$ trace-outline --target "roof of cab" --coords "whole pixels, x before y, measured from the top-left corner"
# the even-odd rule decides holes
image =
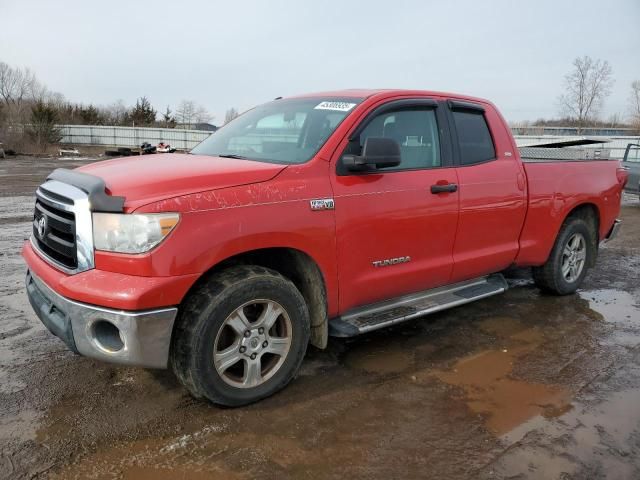
[[[421,96],[431,96],[453,98],[464,100],[486,103],[491,103],[488,100],[472,96],[448,92],[433,91],[427,90],[395,89],[345,89],[332,91],[318,92],[296,95],[287,98],[335,98],[335,97],[364,99],[375,96],[383,96],[387,97],[412,95]]]

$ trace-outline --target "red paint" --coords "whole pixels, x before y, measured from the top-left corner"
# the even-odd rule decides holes
[[[317,263],[324,277],[330,317],[357,306],[501,270],[510,265],[540,265],[546,260],[561,224],[571,210],[582,203],[594,204],[600,216],[600,238],[605,236],[619,212],[622,181],[618,162],[606,161],[522,164],[514,141],[502,117],[491,103],[475,98],[433,92],[388,90],[331,92],[325,96],[368,97],[352,111],[316,155],[307,164],[287,166],[193,155],[155,155],[112,160],[82,167],[81,171],[103,177],[111,194],[126,196],[126,212],[180,211],[181,223],[160,246],[143,256],[95,252],[96,269],[72,276],[62,274],[41,260],[27,243],[22,252],[30,268],[60,294],[82,302],[129,310],[178,305],[194,282],[206,271],[231,256],[269,247],[285,247],[301,250]],[[337,176],[335,168],[350,133],[373,108],[390,100],[418,97],[438,99],[455,98],[483,103],[496,148],[498,159],[477,165],[366,175]],[[335,198],[335,210],[311,211],[310,199]],[[377,269],[371,262],[410,255],[411,261]],[[458,183],[458,192],[430,194],[431,184]]]
[[[67,275],[53,268],[36,254],[29,241],[24,243],[22,254],[30,269],[48,285],[59,294],[67,298],[81,302],[115,309],[130,310],[146,310],[166,306],[177,305],[181,300],[184,294],[197,279],[198,275],[181,275],[162,277],[148,277],[124,274],[94,269],[74,275]]]
[[[266,181],[278,174],[285,166],[259,162],[204,156],[173,154],[163,154],[126,157],[102,161],[80,167],[79,171],[97,176],[108,180],[107,187],[110,194],[116,196],[126,196],[126,210],[133,210],[138,207],[152,202],[176,196]]]

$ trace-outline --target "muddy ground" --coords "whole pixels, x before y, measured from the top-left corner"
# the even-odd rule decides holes
[[[287,478],[584,479],[640,479],[640,204],[637,197],[624,200],[622,235],[602,249],[599,260],[578,294],[561,298],[540,294],[525,274],[510,281],[512,288],[505,294],[350,341],[332,339],[328,351],[310,350],[299,377],[280,394],[249,407],[225,410],[190,398],[169,372],[117,367],[76,356],[46,330],[31,311],[23,289],[25,267],[18,252],[30,229],[33,191],[51,169],[83,162],[26,158],[0,161],[0,451],[0,478],[182,479]]]

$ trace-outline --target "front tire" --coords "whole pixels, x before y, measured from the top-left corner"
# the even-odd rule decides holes
[[[273,270],[256,266],[240,266],[230,268],[213,276],[201,285],[189,296],[180,312],[172,340],[171,365],[177,376],[193,396],[206,398],[217,405],[238,406],[251,403],[271,395],[285,387],[295,376],[305,355],[310,333],[309,313],[303,297],[292,282]]]
[[[563,224],[547,262],[543,266],[533,268],[533,277],[537,286],[543,290],[558,295],[567,295],[575,292],[582,283],[590,266],[594,265],[597,254],[597,235],[592,224],[577,216],[568,218]]]

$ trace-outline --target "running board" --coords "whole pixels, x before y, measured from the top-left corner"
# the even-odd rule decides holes
[[[351,337],[399,323],[418,317],[447,309],[504,292],[508,287],[507,283],[501,274],[491,275],[433,289],[366,306],[350,312],[329,322],[329,335],[336,337]]]

